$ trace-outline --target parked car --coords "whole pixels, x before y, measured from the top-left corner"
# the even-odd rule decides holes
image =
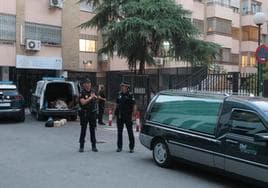
[[[257,183],[261,182],[267,186],[268,182],[268,99],[260,97],[227,96],[189,93],[178,91],[163,91],[156,95],[150,103],[147,109],[139,138],[141,143],[146,147],[152,151],[154,162],[161,167],[168,167],[173,159],[178,159],[203,166],[210,167],[212,169],[229,174],[246,177],[247,180],[252,180]]]
[[[25,119],[24,99],[22,95],[18,93],[16,85],[11,81],[0,81],[0,118],[7,118],[14,119],[17,121],[22,121],[22,123]]]
[[[35,115],[37,120],[44,120],[50,117],[62,117],[66,118],[70,120],[77,120],[78,104],[78,94],[79,96],[77,85],[71,81],[67,81],[63,78],[46,77],[42,80],[38,81],[35,91],[31,97],[31,102],[30,109],[31,113]]]

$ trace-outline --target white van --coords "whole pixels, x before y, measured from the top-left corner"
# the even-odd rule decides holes
[[[70,120],[77,120],[78,104],[78,96],[79,94],[77,86],[73,81],[67,81],[63,78],[46,77],[41,80],[37,82],[36,90],[31,97],[31,102],[30,109],[31,113],[35,115],[37,120],[44,120],[50,117],[62,117],[66,118]]]

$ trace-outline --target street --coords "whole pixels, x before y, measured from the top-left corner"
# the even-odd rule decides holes
[[[137,132],[135,132],[136,140],[135,153],[128,153],[128,145],[127,132],[124,132],[124,141],[123,150],[120,154],[116,152],[116,133],[115,124],[111,127],[105,126],[98,126],[97,131],[98,153],[92,152],[90,147],[89,134],[87,134],[86,150],[83,154],[78,152],[78,142],[80,126],[78,121],[68,122],[64,127],[56,128],[47,128],[44,126],[45,122],[39,122],[31,115],[27,113],[25,123],[17,123],[6,121],[0,122],[0,188],[52,188],[97,187],[104,188],[151,187],[158,188],[167,187],[179,187],[186,188],[196,187],[200,188],[233,187],[249,187],[249,185],[232,179],[185,164],[176,163],[172,169],[166,169],[156,166],[153,161],[151,152],[142,146],[139,142]]]

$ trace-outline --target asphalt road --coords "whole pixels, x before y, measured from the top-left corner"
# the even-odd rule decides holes
[[[124,147],[121,153],[116,153],[116,131],[115,127],[102,126],[97,128],[98,153],[92,152],[90,147],[89,136],[87,137],[86,150],[83,154],[78,152],[78,140],[80,128],[78,121],[74,122],[67,122],[66,126],[59,128],[46,128],[43,122],[37,122],[31,115],[27,115],[25,123],[19,123],[4,121],[0,121],[0,188],[80,188],[84,187],[91,188],[126,188],[130,187],[177,188],[213,188],[236,187],[249,187],[251,185],[216,174],[188,165],[176,163],[172,169],[166,169],[156,166],[153,161],[151,152],[142,146],[139,142],[138,137],[138,133],[135,133],[136,137],[136,147],[134,153],[129,153],[127,135],[124,131]]]

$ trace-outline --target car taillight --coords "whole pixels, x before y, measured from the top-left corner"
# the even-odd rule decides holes
[[[17,100],[23,100],[23,96],[21,95],[16,95],[15,98]]]

